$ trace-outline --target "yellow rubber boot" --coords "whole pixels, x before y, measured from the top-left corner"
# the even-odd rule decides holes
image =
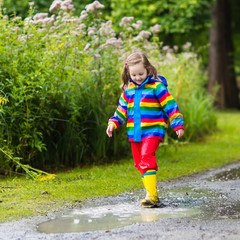
[[[148,170],[142,177],[144,185],[146,189],[147,195],[146,193],[146,198],[143,200],[142,200],[141,204],[146,207],[159,207],[161,203],[160,202],[158,196],[156,184],[157,183],[156,174],[156,170]]]
[[[146,187],[144,176],[142,176],[143,185],[144,185],[146,192],[146,196],[144,200],[142,200],[142,202],[148,199],[150,199],[150,195]]]

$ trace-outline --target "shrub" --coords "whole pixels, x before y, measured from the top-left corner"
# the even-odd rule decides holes
[[[121,90],[120,86],[121,82],[120,78],[121,68],[127,55],[134,51],[139,50],[146,52],[152,62],[157,66],[159,73],[167,78],[170,90],[177,100],[185,117],[186,127],[186,134],[185,139],[192,140],[210,130],[215,126],[215,119],[212,113],[212,106],[210,97],[205,93],[204,85],[206,80],[202,73],[199,59],[189,49],[179,52],[162,45],[157,36],[158,26],[153,27],[151,31],[141,30],[141,22],[134,23],[134,19],[126,17],[121,21],[122,32],[115,33],[112,22],[101,18],[102,5],[96,1],[81,12],[80,17],[74,16],[70,1],[61,5],[58,1],[54,1],[50,8],[51,14],[34,13],[34,7],[30,7],[29,16],[23,20],[16,17],[8,19],[5,15],[0,15],[0,26],[2,30],[0,34],[0,90],[9,103],[1,107],[1,135],[0,144],[10,149],[14,155],[21,157],[23,163],[29,163],[34,166],[41,168],[48,166],[74,166],[89,163],[102,163],[128,152],[128,142],[124,131],[117,131],[113,140],[108,139],[105,132],[108,118],[114,113]]]

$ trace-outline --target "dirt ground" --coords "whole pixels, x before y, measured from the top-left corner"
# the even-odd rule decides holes
[[[193,239],[240,240],[240,162],[236,162],[218,169],[211,169],[208,171],[188,177],[183,177],[179,179],[158,183],[159,194],[166,207],[155,209],[143,209],[139,203],[144,194],[142,190],[111,197],[94,199],[90,201],[80,209],[71,210],[67,213],[50,214],[47,216],[39,216],[28,219],[3,223],[0,226],[0,239],[5,240],[23,240],[27,239],[31,240],[40,239],[48,240],[95,239],[101,240],[112,239],[147,239],[188,240]],[[82,217],[88,216],[88,220],[87,225],[80,226]],[[121,221],[132,219],[125,226],[121,226]],[[92,227],[92,230],[84,230],[83,226]],[[98,213],[98,221],[94,222],[96,218],[96,213]],[[75,228],[69,222],[74,223]],[[112,224],[115,220],[116,225]]]

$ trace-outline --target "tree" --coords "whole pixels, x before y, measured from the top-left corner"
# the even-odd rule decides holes
[[[210,33],[209,40],[210,38],[209,57],[209,78],[208,91],[210,94],[214,94],[214,89],[218,84],[218,88],[216,96],[216,106],[219,108],[239,108],[239,98],[238,93],[239,91],[237,85],[235,72],[234,67],[234,63],[233,52],[234,52],[232,36],[231,25],[231,10],[230,1],[226,0],[217,0],[212,7],[212,23],[210,29]]]

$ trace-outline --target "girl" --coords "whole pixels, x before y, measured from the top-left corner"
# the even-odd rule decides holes
[[[158,168],[156,161],[156,157],[155,153],[159,145],[159,143],[163,141],[167,126],[168,118],[170,121],[171,126],[175,131],[179,138],[184,134],[183,117],[179,111],[177,103],[169,93],[167,87],[167,83],[165,78],[157,75],[156,68],[150,63],[145,55],[137,52],[130,55],[127,60],[122,71],[123,91],[119,100],[119,104],[115,113],[114,116],[109,119],[106,132],[109,137],[112,137],[113,130],[119,127],[127,121],[127,132],[129,140],[131,143],[132,152],[136,168],[140,171],[144,186],[146,189],[146,198],[140,202],[144,207],[159,207],[163,204],[159,201],[156,184],[156,172]]]

